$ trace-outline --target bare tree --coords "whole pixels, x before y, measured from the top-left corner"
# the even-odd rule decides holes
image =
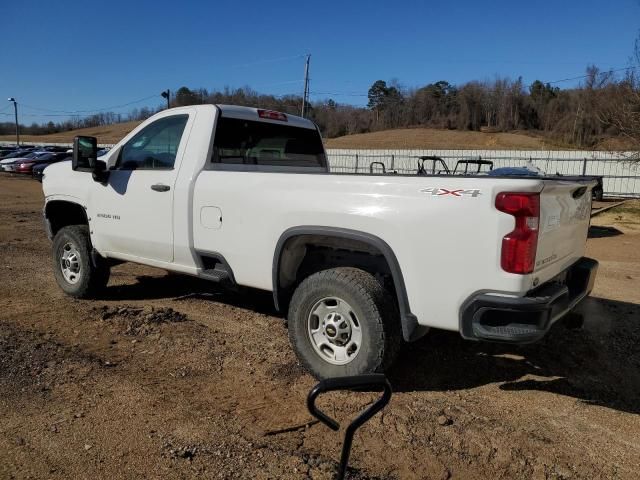
[[[602,123],[615,129],[615,133],[626,139],[631,146],[630,160],[640,163],[640,73],[637,69],[640,65],[640,32],[635,42],[631,68],[627,72],[625,78],[611,86],[609,94],[601,99],[600,106],[599,118]]]

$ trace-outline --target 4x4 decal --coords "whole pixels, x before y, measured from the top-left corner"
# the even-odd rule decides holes
[[[419,190],[423,193],[431,194],[431,196],[447,196],[462,197],[464,196],[477,197],[483,193],[478,189],[450,189],[439,187],[430,187]]]

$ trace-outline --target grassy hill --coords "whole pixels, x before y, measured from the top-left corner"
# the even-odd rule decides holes
[[[117,142],[137,126],[140,122],[134,121],[98,127],[87,128],[45,135],[20,135],[21,142],[56,143],[71,143],[76,135],[95,136],[100,144],[112,144]],[[4,135],[0,137],[0,141],[15,141],[15,135]]]
[[[326,148],[334,148],[355,149],[359,148],[378,149],[484,149],[524,150],[556,149],[560,147],[549,144],[541,137],[520,133],[488,133],[473,131],[465,131],[422,128],[405,128],[350,135],[325,140]]]

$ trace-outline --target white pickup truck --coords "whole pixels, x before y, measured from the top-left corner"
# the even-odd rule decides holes
[[[528,177],[467,175],[330,174],[320,132],[310,120],[273,111],[225,105],[203,105],[168,109],[143,122],[104,156],[96,159],[96,138],[76,137],[73,160],[47,167],[43,184],[45,196],[44,216],[53,247],[53,265],[56,281],[65,292],[76,297],[94,297],[107,284],[111,266],[122,261],[132,261],[219,282],[271,291],[277,308],[287,313],[290,340],[301,362],[315,375],[322,378],[381,371],[389,366],[402,343],[420,338],[431,327],[459,332],[466,339],[525,343],[540,339],[552,325],[592,291],[598,262],[584,257],[594,181],[565,181],[560,177]]]

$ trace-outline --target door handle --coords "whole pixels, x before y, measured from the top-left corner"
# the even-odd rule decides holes
[[[155,184],[150,187],[150,188],[155,191],[161,192],[165,192],[170,190],[170,186],[169,185],[161,184]]]

